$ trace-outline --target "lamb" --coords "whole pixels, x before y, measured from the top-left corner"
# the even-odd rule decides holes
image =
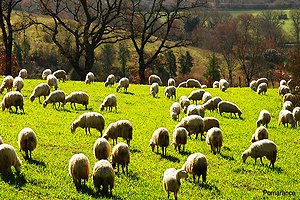
[[[117,164],[118,168],[118,173],[119,171],[119,164],[120,166],[121,164],[123,173],[124,173],[124,168],[126,168],[126,172],[128,176],[128,165],[130,162],[130,153],[129,146],[126,144],[122,142],[114,146],[114,147],[112,151],[112,167],[115,168]]]
[[[175,86],[175,80],[173,78],[169,78],[168,81],[168,86]]]
[[[51,89],[51,87],[54,87],[55,90],[59,89],[58,88],[58,81],[56,77],[53,75],[51,74],[47,76],[47,82]]]
[[[110,194],[112,194],[112,190],[114,187],[114,176],[115,176],[112,165],[106,160],[102,160],[96,162],[93,169],[93,175],[92,175],[94,186],[99,194],[100,192],[100,188],[102,185],[102,193],[106,194],[107,196],[108,191],[108,187],[110,187]]]
[[[164,94],[166,97],[170,99],[170,98],[174,97],[175,100],[176,98],[176,87],[174,86],[167,86],[165,89]]]
[[[224,92],[225,91],[229,88],[229,84],[225,79],[221,79],[219,82],[219,89]]]
[[[212,97],[210,93],[209,92],[205,92],[203,95],[202,100],[203,103],[205,103],[210,99],[212,99]]]
[[[294,107],[291,101],[286,101],[283,103],[283,107],[282,110],[288,110],[292,112]]]
[[[4,143],[1,136],[0,137],[0,145]]]
[[[211,152],[214,154],[219,153],[220,155],[220,150],[222,146],[223,141],[223,137],[221,129],[217,127],[212,127],[214,128],[209,129],[207,133],[206,139],[206,143],[211,146]]]
[[[203,95],[205,92],[205,90],[201,89],[193,91],[192,91],[187,98],[190,100],[192,100],[194,104],[194,101],[196,101],[196,105],[197,105],[197,101],[200,100],[202,100]]]
[[[201,88],[201,85],[199,81],[195,79],[188,79],[186,84],[188,88]]]
[[[199,132],[201,135],[201,140],[204,133],[204,125],[203,118],[201,116],[195,115],[191,115],[183,118],[180,123],[176,125],[176,128],[181,127],[182,127],[186,128],[189,133],[188,135],[190,136],[192,134],[196,134],[195,140],[196,139],[197,139]]]
[[[179,120],[179,117],[181,110],[180,104],[178,102],[174,102],[170,107],[170,114],[172,119],[176,121]]]
[[[18,143],[20,150],[21,152],[21,150],[25,151],[26,157],[28,159],[32,159],[32,151],[36,148],[37,144],[37,138],[35,132],[30,128],[24,128],[19,132],[18,139]],[[28,151],[30,152],[30,156],[28,156]]]
[[[45,79],[43,80],[47,79],[47,76],[51,74],[52,74],[52,73],[51,69],[45,69],[42,73],[42,79]]]
[[[158,83],[154,82],[150,87],[150,93],[153,97],[157,97],[155,96],[157,95],[159,91],[159,87]]]
[[[84,185],[87,180],[88,182],[88,179],[90,171],[90,162],[89,160],[84,154],[80,153],[81,154],[76,154],[72,156],[69,162],[69,174],[73,179],[74,184],[75,182],[76,187],[80,185],[81,185],[81,179],[84,179]]]
[[[18,91],[21,92],[21,91],[24,86],[24,82],[22,78],[18,76],[18,77],[15,78],[13,82],[13,86],[17,92]]]
[[[282,96],[283,96],[288,93],[290,93],[290,91],[289,87],[285,85],[281,85],[278,89],[278,94]]]
[[[17,75],[23,79],[27,78],[27,70],[26,69],[22,69],[19,71],[19,75]]]
[[[0,147],[0,172],[5,173],[11,173],[11,166],[14,166],[15,170],[16,170],[17,174],[20,174],[21,168],[21,161],[19,157],[18,157],[14,147],[8,144],[1,144]]]
[[[258,128],[261,124],[262,125],[268,127],[268,125],[271,119],[271,114],[266,110],[261,110],[257,121],[256,122]]]
[[[128,145],[130,145],[130,141],[132,140],[132,130],[133,132],[132,124],[127,120],[119,120],[115,122],[110,124],[107,128],[104,133],[103,138],[108,139],[110,139],[109,138],[113,140],[113,146],[114,144],[114,140],[116,140],[116,145],[117,143],[117,138],[120,137],[121,137],[126,140]]]
[[[295,107],[293,110],[293,115],[296,122],[296,126],[298,122],[298,126],[300,126],[300,107]]]
[[[105,87],[109,86],[113,86],[115,83],[115,76],[112,74],[110,74],[107,78],[105,82]],[[129,85],[129,80],[128,83]]]
[[[188,131],[185,128],[181,127],[177,127],[179,128],[175,128],[173,132],[173,138],[172,142],[174,145],[174,149],[178,148],[178,152],[180,153],[181,144],[183,147],[183,152],[185,148],[185,146],[187,142]]]
[[[127,88],[129,87],[129,79],[127,78],[124,78],[120,79],[120,80],[116,88],[117,93],[120,89],[121,88],[123,87],[125,89],[123,90],[127,92]]]
[[[72,123],[70,128],[72,133],[74,133],[77,127],[80,127],[85,129],[86,135],[88,130],[91,135],[90,131],[90,128],[94,128],[100,132],[100,133],[102,137],[102,132],[104,128],[105,124],[104,116],[99,113],[95,112],[86,112],[88,113],[84,113],[81,115]]]
[[[285,85],[286,87],[287,83],[284,79],[282,80],[281,80],[279,85],[281,86]]]
[[[222,100],[221,98],[217,96],[218,97],[212,97],[214,98],[210,99],[201,106],[205,109],[203,110],[211,110],[209,111],[217,110],[217,107],[218,103],[222,101]]]
[[[195,106],[197,105],[189,105],[187,109],[187,114],[188,116],[193,115],[198,115],[202,117],[204,117],[205,113],[203,106],[201,105]]]
[[[252,90],[256,92],[257,91],[257,87],[258,85],[256,80],[254,80],[250,82],[250,86],[249,86]]]
[[[281,110],[281,112],[279,114],[278,125],[283,124],[285,127],[286,123],[288,128],[288,124],[291,124],[291,127],[295,127],[296,126],[296,122],[293,115],[291,111],[287,110]]]
[[[217,118],[211,117],[204,117],[203,119],[204,127],[204,131],[207,132],[208,132],[208,130],[214,127],[215,127],[219,128],[220,126],[219,120]]]
[[[253,143],[251,145],[248,149],[244,151],[241,157],[244,163],[246,162],[247,157],[251,156],[255,161],[255,165],[256,163],[256,159],[259,158],[260,158],[262,164],[263,164],[262,157],[266,156],[267,159],[270,160],[270,167],[272,164],[273,170],[274,168],[274,164],[276,160],[277,152],[277,148],[276,144],[272,141],[267,139],[263,139]]]
[[[24,113],[24,100],[23,96],[20,92],[16,91],[10,91],[12,92],[8,92],[4,97],[1,103],[3,112],[7,107],[11,113],[12,109],[11,107],[14,106],[16,109],[16,114],[18,110],[18,106]]]
[[[162,155],[166,155],[166,150],[169,145],[169,133],[167,129],[165,128],[159,128],[155,130],[150,140],[149,147],[153,148],[152,149],[153,152],[156,145],[157,147],[157,153],[159,145],[162,149]]]
[[[292,103],[295,107],[300,106],[300,95],[294,95],[290,93],[288,93],[284,95],[283,98],[284,102],[287,101],[291,101]]]
[[[268,130],[263,126],[261,126],[257,128],[255,132],[252,136],[251,141],[252,143],[263,139],[268,139]]]
[[[219,81],[214,81],[213,84],[213,88],[219,88]]]
[[[262,83],[266,83],[268,86],[268,79],[266,78],[260,78],[257,80],[257,84],[258,86]]]
[[[152,74],[151,76],[150,74],[148,81],[149,81],[149,85],[151,85],[156,82],[157,83],[160,85],[162,85],[162,82],[159,76]]]
[[[181,169],[176,170],[175,168],[170,168],[166,170],[165,170],[162,183],[163,185],[164,190],[168,193],[168,198],[169,200],[170,192],[174,192],[174,196],[175,200],[177,200],[177,195],[180,188],[181,183],[180,180],[188,177],[187,172]]]
[[[260,94],[266,94],[268,88],[267,84],[263,82],[264,83],[259,84],[257,89],[257,93]]]
[[[53,73],[53,75],[59,80],[63,80],[61,81],[65,82],[66,78],[67,80],[66,71],[64,70],[58,70]]]
[[[95,78],[94,74],[91,72],[89,72],[86,76],[85,80],[85,84],[90,84],[94,82]]]
[[[11,91],[13,87],[13,82],[14,80],[12,76],[9,75],[4,78],[0,87],[0,93],[1,95],[6,87],[7,91],[7,92]]]
[[[98,138],[95,142],[93,148],[94,157],[98,160],[105,159],[107,160],[110,154],[111,148],[111,147],[108,141],[104,138]]]
[[[198,176],[198,184],[199,182],[200,176],[202,176],[202,183],[203,185],[206,181],[207,171],[207,160],[205,155],[200,153],[194,153],[189,156],[184,164],[183,163],[182,169],[183,169],[188,173],[192,174],[193,176],[193,180],[195,183],[195,177]]]
[[[42,96],[44,96],[44,100],[46,99],[46,95],[47,97],[50,93],[50,87],[49,85],[45,83],[40,83],[42,84],[37,85],[34,89],[30,97],[30,101],[33,102],[38,96],[39,102],[40,103],[41,103],[40,98]]]
[[[182,87],[186,88],[187,86],[187,82],[185,81],[180,83],[179,83],[177,87],[179,88]]]
[[[180,105],[182,110],[183,108],[185,114],[187,111],[187,109],[190,104],[190,100],[185,96],[181,96],[180,99]]]
[[[221,117],[223,112],[228,113],[230,113],[231,116],[232,112],[235,116],[236,118],[236,113],[238,113],[239,118],[242,119],[241,116],[242,113],[239,107],[235,104],[231,102],[227,101],[221,101],[220,103],[219,101],[217,108],[218,106],[218,112],[220,113]]]
[[[106,96],[101,105],[100,106],[100,110],[103,111],[105,107],[105,109],[106,111],[108,106],[109,111],[112,111],[113,107],[114,107],[117,113],[117,99],[115,94],[111,94],[107,96]]]
[[[63,104],[64,105],[69,102],[70,102],[70,105],[73,110],[72,104],[73,104],[76,110],[76,103],[81,104],[86,107],[85,108],[87,111],[87,106],[89,102],[89,95],[87,93],[80,91],[76,92],[74,92],[70,93],[66,98],[65,96],[65,100]]]
[[[43,105],[44,109],[47,105],[48,104],[52,103],[56,110],[57,109],[60,107],[60,102],[61,104],[62,102],[62,107],[64,107],[65,98],[65,94],[64,91],[60,90],[56,90],[56,91],[50,93],[50,94],[43,103]],[[56,107],[56,103],[58,103],[59,104],[58,108]]]

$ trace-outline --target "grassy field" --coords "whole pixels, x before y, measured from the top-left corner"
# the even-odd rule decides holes
[[[114,88],[105,88],[103,83],[98,82],[91,85],[86,85],[82,82],[68,81],[64,83],[60,83],[59,88],[68,93],[79,90],[86,91],[90,96],[89,111],[98,111],[105,117],[105,128],[112,122],[121,119],[129,119],[133,126],[133,139],[131,143],[131,159],[128,176],[120,173],[115,176],[115,185],[112,198],[117,199],[168,199],[162,187],[163,172],[170,167],[180,168],[190,154],[197,152],[205,154],[208,160],[208,169],[207,184],[203,186],[197,183],[193,183],[191,176],[182,182],[179,194],[179,199],[281,199],[285,198],[300,199],[300,178],[299,171],[300,141],[299,128],[292,129],[277,125],[278,114],[281,108],[281,100],[277,93],[277,89],[270,89],[266,95],[259,95],[247,88],[230,88],[225,92],[215,89],[206,89],[214,96],[219,96],[224,100],[232,101],[238,105],[243,112],[243,119],[230,118],[228,115],[222,116],[215,112],[206,112],[205,116],[213,116],[219,119],[224,138],[224,142],[220,155],[213,155],[204,141],[194,139],[195,135],[188,139],[185,152],[181,154],[175,151],[173,146],[169,146],[165,157],[151,151],[148,145],[152,134],[158,127],[166,127],[171,135],[177,123],[169,117],[169,107],[175,101],[167,99],[163,95],[164,87],[160,87],[159,98],[152,98],[149,93],[149,85],[130,85],[127,93],[116,93]],[[5,142],[14,146],[23,163],[20,177],[8,178],[1,176],[0,181],[0,199],[90,199],[99,198],[95,193],[91,178],[82,189],[77,191],[68,172],[68,161],[74,153],[83,153],[90,159],[92,169],[96,161],[93,155],[92,148],[95,141],[99,136],[99,132],[92,128],[91,135],[86,135],[83,129],[78,128],[73,135],[70,131],[70,124],[81,114],[86,112],[83,106],[78,105],[76,110],[71,110],[69,103],[64,110],[55,110],[50,104],[45,108],[36,101],[30,102],[29,97],[35,85],[45,81],[25,79],[25,86],[22,91],[25,99],[25,114],[16,114],[6,111],[0,111],[0,134]],[[267,167],[268,161],[264,159],[265,167],[258,162],[255,166],[253,159],[249,158],[244,165],[240,157],[243,151],[249,147],[250,139],[256,128],[256,120],[261,109],[266,109],[272,114],[272,118],[269,129],[269,136],[278,146],[278,155],[274,170]],[[38,139],[38,146],[32,153],[33,161],[29,162],[23,158],[24,153],[18,151],[17,138],[19,131],[25,127],[30,127],[36,132]],[[104,97],[111,93],[115,93],[118,100],[118,112],[99,111],[99,107]],[[263,195],[264,190],[275,192],[280,191],[294,191],[296,195],[292,196],[282,196]],[[180,96],[189,94],[193,89],[179,88],[177,92],[177,102]],[[118,143],[124,140],[119,138]],[[180,118],[185,117],[182,113]],[[109,141],[112,146],[112,140]]]

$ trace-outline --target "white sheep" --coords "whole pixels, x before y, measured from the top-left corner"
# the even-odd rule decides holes
[[[182,108],[185,114],[187,110],[187,109],[190,104],[190,100],[185,96],[181,96],[179,102],[180,102],[181,110]]]
[[[1,95],[6,87],[7,91],[7,92],[11,91],[13,87],[13,82],[14,80],[12,76],[9,75],[4,78],[0,87],[0,93]]]
[[[14,167],[16,171],[18,175],[19,174],[21,170],[21,161],[16,152],[13,146],[12,146],[8,144],[1,144],[0,147],[0,172],[5,173],[11,173],[11,166],[15,166]]]
[[[220,126],[219,120],[217,118],[211,117],[204,117],[203,119],[204,127],[204,131],[207,132],[208,132],[208,130],[214,127],[215,127],[219,128]]]
[[[188,82],[186,84],[188,88],[201,88],[201,85],[199,81],[195,79],[189,79],[185,82]]]
[[[211,148],[211,152],[214,154],[219,153],[220,155],[220,150],[222,146],[223,141],[223,137],[221,129],[217,127],[212,127],[214,128],[211,128],[207,131],[206,142]]]
[[[17,78],[16,76],[13,82],[13,86],[17,92],[18,91],[21,92],[21,91],[24,86],[24,82],[22,78],[18,76]]]
[[[290,91],[289,87],[285,85],[281,85],[278,89],[278,94],[282,96],[283,96],[288,93],[290,93]]]
[[[114,144],[114,140],[116,140],[116,145],[117,143],[117,138],[120,137],[121,137],[126,140],[128,145],[130,145],[130,141],[132,140],[132,134],[133,130],[132,125],[129,120],[119,120],[115,122],[110,124],[109,125],[105,131],[103,137],[104,138],[109,139],[109,138],[113,140],[113,146]]]
[[[201,85],[201,89],[206,89],[207,87],[207,85]]]
[[[39,102],[40,103],[41,103],[40,98],[42,96],[44,96],[44,100],[46,99],[46,95],[47,97],[50,93],[50,87],[49,85],[45,83],[40,83],[42,84],[37,85],[34,89],[30,97],[30,101],[33,102],[38,96]]]
[[[276,144],[272,141],[267,139],[263,139],[253,143],[251,145],[248,149],[244,151],[241,157],[244,163],[246,162],[247,157],[251,156],[255,161],[255,165],[256,163],[256,159],[259,158],[260,158],[262,165],[263,163],[262,159],[265,155],[267,159],[270,160],[270,167],[272,164],[273,170],[274,168],[274,164],[276,160],[277,152],[277,148]]]
[[[258,128],[261,124],[262,125],[268,127],[268,125],[271,119],[271,114],[266,110],[261,110],[257,121],[256,122]]]
[[[21,152],[21,150],[25,151],[26,157],[28,159],[32,159],[32,151],[36,148],[37,144],[37,138],[35,132],[30,128],[24,128],[19,132],[18,139],[18,143],[20,150]],[[28,156],[28,155],[28,150],[30,154],[30,156]]]
[[[103,111],[105,107],[105,109],[106,111],[108,106],[109,111],[112,111],[113,107],[114,107],[117,113],[117,99],[115,94],[109,94],[109,95],[105,97],[105,98],[100,106],[100,110]]]
[[[65,100],[63,104],[64,105],[69,102],[70,102],[70,105],[73,110],[72,104],[73,104],[76,110],[76,102],[77,104],[81,104],[86,107],[85,108],[87,111],[87,106],[89,103],[89,96],[86,92],[78,91],[77,92],[73,92],[69,94],[69,95],[65,97]]]
[[[179,120],[179,117],[181,110],[180,104],[178,102],[174,102],[170,107],[170,114],[172,119],[176,121]]]
[[[195,106],[197,105],[189,105],[187,108],[187,112],[186,110],[187,116],[194,115],[198,115],[202,117],[204,117],[205,113],[203,106],[201,105]]]
[[[263,126],[261,126],[257,128],[255,132],[252,136],[251,141],[252,143],[263,139],[268,139],[268,130]]]
[[[263,82],[264,83],[259,84],[257,89],[257,93],[260,94],[266,94],[268,88],[267,84]]]
[[[16,114],[18,110],[18,106],[24,113],[24,98],[22,94],[20,92],[16,91],[12,91],[7,93],[6,94],[3,99],[1,103],[3,112],[7,107],[11,113],[12,109],[11,107],[14,106],[16,109]]]
[[[293,103],[290,101],[285,101],[283,104],[282,110],[288,110],[292,112],[294,108]]]
[[[279,114],[278,125],[283,124],[285,126],[286,124],[288,128],[288,124],[291,124],[291,127],[295,127],[296,126],[296,122],[293,115],[291,111],[287,110],[281,110],[281,112]]]
[[[221,117],[223,112],[228,113],[230,113],[231,116],[232,112],[235,116],[236,118],[236,114],[237,112],[240,119],[242,113],[239,107],[235,104],[231,102],[227,101],[222,101],[218,103],[218,112],[220,113]]]
[[[155,82],[151,84],[150,89],[150,93],[153,97],[157,97],[155,96],[157,95],[159,91],[159,87],[158,83]]]
[[[42,79],[45,79],[43,80],[47,79],[47,76],[51,74],[52,74],[52,73],[51,69],[45,69],[42,73]]]
[[[222,100],[221,98],[217,96],[218,97],[212,97],[214,98],[210,99],[201,106],[205,109],[203,110],[211,110],[209,111],[217,110],[217,107],[218,103],[222,101]]]
[[[212,95],[208,92],[206,92],[203,94],[202,101],[204,103],[205,103],[210,99],[212,99]]]
[[[284,102],[287,101],[291,101],[295,107],[300,106],[300,95],[294,95],[290,93],[288,93],[284,95],[283,98]]]
[[[76,154],[72,156],[69,162],[69,175],[73,178],[73,182],[74,182],[76,186],[81,185],[81,180],[84,179],[84,185],[87,180],[88,182],[88,179],[90,171],[90,162],[89,160],[84,154],[80,153],[81,154]]]
[[[98,138],[95,142],[93,148],[94,157],[98,160],[104,159],[108,159],[109,155],[110,155],[111,147],[108,141],[104,138]]]
[[[202,100],[203,95],[205,92],[205,90],[201,89],[197,90],[195,90],[191,92],[187,98],[188,98],[188,99],[193,101],[193,104],[196,100],[196,104],[197,106],[197,101],[200,100]]]
[[[168,86],[175,86],[175,80],[173,78],[169,78],[168,81]]]
[[[300,107],[295,107],[293,110],[293,115],[296,122],[296,126],[298,122],[298,126],[300,126]]]
[[[126,173],[128,176],[128,165],[130,162],[130,153],[129,146],[125,143],[121,142],[115,146],[114,147],[112,151],[112,167],[115,168],[117,164],[118,171],[119,173],[119,164],[120,166],[121,164],[123,173],[124,173],[124,168],[126,168]]]
[[[115,76],[112,74],[110,74],[107,78],[105,82],[105,87],[109,86],[113,86],[115,83]]]
[[[225,91],[229,88],[229,83],[226,81],[228,80],[222,79],[219,81],[219,89],[224,92]]]
[[[189,136],[193,134],[196,134],[196,136],[195,138],[197,139],[199,132],[201,135],[201,141],[204,133],[204,125],[203,118],[201,116],[195,115],[191,115],[183,118],[180,123],[176,125],[176,128],[181,127],[182,127],[186,128],[189,133]]]
[[[108,194],[108,187],[110,187],[110,194],[112,194],[112,190],[114,187],[114,176],[115,176],[112,165],[106,160],[103,159],[96,162],[93,169],[93,175],[92,175],[94,186],[99,194],[100,192],[100,188],[102,185],[102,193],[107,194]]]
[[[176,98],[176,87],[174,86],[167,86],[165,89],[164,94],[166,97],[170,99],[170,98],[174,97],[175,100]]]
[[[56,90],[56,91],[51,92],[49,96],[48,96],[45,101],[44,99],[43,105],[44,109],[47,105],[47,104],[51,104],[52,103],[56,110],[57,109],[61,106],[61,102],[62,103],[62,107],[64,107],[65,97],[65,95],[64,91],[60,90]],[[59,105],[58,108],[56,107],[56,103],[60,104]]]
[[[95,112],[86,112],[88,113],[84,113],[81,115],[72,123],[70,128],[72,133],[74,133],[78,126],[79,127],[84,128],[87,135],[87,132],[88,130],[91,135],[90,131],[90,128],[94,128],[98,130],[102,137],[102,132],[104,128],[105,124],[104,116],[99,113]]]
[[[162,149],[162,155],[166,155],[166,150],[169,145],[169,133],[167,129],[162,127],[157,129],[156,129],[153,134],[150,140],[149,147],[153,148],[152,149],[153,152],[156,145],[157,148],[157,153],[159,145]]]
[[[93,73],[92,72],[88,72],[90,73],[87,73],[85,80],[85,84],[89,84],[94,83],[95,77]]]
[[[49,88],[54,87],[55,90],[59,89],[58,88],[58,79],[53,75],[51,74],[47,76],[47,84],[51,87]]]
[[[257,80],[257,84],[258,86],[262,83],[266,83],[268,86],[268,79],[266,78],[260,78]]]
[[[174,192],[174,196],[175,200],[177,200],[177,195],[180,188],[181,183],[180,180],[188,177],[187,172],[181,169],[176,170],[175,168],[170,168],[166,170],[165,170],[162,183],[164,189],[168,194],[168,198],[169,200],[170,192]]]
[[[188,131],[185,128],[181,127],[177,127],[179,128],[175,128],[173,132],[173,137],[172,144],[174,144],[174,149],[178,148],[178,152],[180,153],[180,149],[182,145],[183,146],[183,150],[184,152],[185,146],[187,142]]]
[[[58,80],[62,80],[64,82],[67,78],[66,71],[64,70],[56,70],[53,74]]]
[[[28,74],[26,69],[22,69],[19,71],[19,75],[17,75],[23,79],[27,78],[27,76]]]
[[[156,75],[152,74],[151,76],[150,74],[148,81],[149,81],[149,85],[151,85],[155,82],[159,84],[160,85],[162,85],[162,82],[160,77]]]
[[[121,88],[123,87],[125,92],[127,92],[127,88],[129,87],[129,79],[127,78],[124,78],[120,79],[120,80],[116,88],[117,93],[120,89]]]
[[[256,80],[252,80],[250,83],[249,87],[254,91],[256,92],[257,91],[257,87],[258,85]]]
[[[219,88],[219,81],[214,81],[213,84],[213,88]]]
[[[205,155],[201,153],[194,153],[189,156],[184,164],[183,163],[182,169],[183,169],[188,173],[192,174],[193,176],[193,180],[195,183],[195,177],[198,176],[198,184],[199,182],[200,176],[202,176],[202,184],[206,182],[207,170],[207,160]]]
[[[177,87],[179,88],[182,87],[186,88],[187,86],[187,82],[185,81],[180,83],[179,83]]]
[[[280,80],[280,86],[281,86],[285,85],[286,87],[287,83],[286,80],[282,79],[284,80]]]

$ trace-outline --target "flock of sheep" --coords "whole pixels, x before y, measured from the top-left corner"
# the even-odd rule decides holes
[[[227,113],[242,118],[242,111],[235,103],[223,100],[219,97],[213,97],[209,92],[205,91],[206,85],[201,85],[199,81],[194,79],[190,79],[181,83],[177,87],[199,88],[186,96],[181,96],[179,102],[174,102],[170,107],[170,116],[172,120],[179,121],[173,131],[172,143],[177,152],[184,151],[188,138],[194,133],[196,140],[200,133],[201,141],[204,137],[213,154],[220,153],[223,141],[223,136],[219,120],[213,117],[205,116],[206,109],[212,111],[217,110],[220,114]],[[129,120],[119,120],[110,124],[104,132],[105,122],[104,116],[97,112],[85,112],[76,119],[70,126],[71,132],[74,133],[78,127],[85,129],[86,134],[93,128],[99,131],[101,137],[95,141],[93,149],[94,157],[98,160],[95,164],[92,173],[93,182],[97,191],[106,194],[114,188],[114,167],[121,165],[123,173],[128,173],[128,165],[130,161],[130,143],[132,139],[133,127]],[[66,73],[63,69],[52,73],[50,69],[45,69],[41,77],[47,80],[47,83],[41,83],[34,88],[30,98],[33,102],[36,97],[45,108],[50,103],[57,109],[70,102],[71,108],[76,108],[76,104],[82,104],[86,110],[89,103],[89,95],[81,91],[75,91],[66,96],[63,90],[58,90],[58,80],[66,81]],[[196,178],[202,176],[202,182],[206,183],[207,169],[207,159],[204,154],[197,152],[190,155],[180,169],[170,168],[165,170],[162,183],[164,190],[169,194],[173,191],[176,200],[182,178],[187,178],[188,174],[192,174],[194,182]],[[268,139],[268,124],[271,119],[271,114],[266,110],[262,110],[258,117],[256,130],[251,139],[252,143],[248,149],[243,152],[241,157],[244,163],[249,156],[255,159],[260,158],[261,162],[264,156],[269,160],[273,170],[277,154],[277,147],[275,143]],[[278,93],[283,96],[284,104],[279,116],[279,124],[295,126],[300,122],[300,108],[299,87],[291,80],[287,83],[281,80]],[[24,98],[21,91],[24,86],[23,79],[27,77],[27,71],[23,68],[17,77],[6,76],[0,87],[0,93],[3,93],[6,87],[7,91],[1,103],[3,110],[7,109],[11,111],[14,106],[18,113],[18,108],[24,112]],[[76,154],[71,157],[69,164],[69,174],[73,179],[76,186],[80,185],[82,180],[87,181],[90,173],[90,161],[84,154]],[[15,167],[18,174],[21,169],[21,161],[18,157],[14,148],[8,144],[4,144],[0,136],[0,172],[11,171],[11,166]],[[35,132],[30,128],[24,128],[19,134],[18,139],[19,149],[25,151],[27,160],[32,158],[32,151],[37,147],[37,138]],[[161,127],[154,131],[149,143],[152,150],[161,147],[162,155],[166,155],[167,148],[170,144],[170,134],[166,128]],[[251,82],[250,88],[260,94],[266,94],[268,86],[268,79],[263,78]],[[101,111],[105,109],[111,111],[115,108],[117,113],[117,95],[111,94],[105,98],[100,106]],[[159,88],[162,83],[161,79],[156,74],[149,77],[150,93],[155,98],[159,92]],[[171,78],[168,82],[168,86],[164,89],[164,94],[167,98],[176,100],[176,93],[175,80]],[[224,92],[229,88],[229,84],[226,80],[222,79],[213,83],[213,87],[218,88]],[[129,78],[121,78],[116,88],[117,93],[123,87],[125,92],[129,86]],[[106,79],[105,86],[113,86],[115,82],[115,76],[111,74]],[[86,77],[85,83],[90,84],[94,82],[94,74],[90,71]],[[127,143],[117,143],[118,137],[122,137]],[[188,115],[179,120],[181,111]],[[109,145],[108,139],[113,139],[113,148]],[[111,153],[111,162],[107,161]],[[197,105],[199,101],[203,101],[201,105]],[[51,92],[51,86],[56,90]],[[39,100],[43,95],[44,101]],[[16,91],[11,91],[13,87]]]

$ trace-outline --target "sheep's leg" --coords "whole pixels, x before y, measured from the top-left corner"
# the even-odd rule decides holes
[[[193,174],[193,181],[195,184],[195,174]]]
[[[128,176],[128,163],[126,166],[126,173]]]
[[[85,105],[85,110],[87,110],[87,105]]]
[[[71,102],[70,105],[71,109],[73,109],[72,104]]]
[[[185,145],[183,145],[183,153],[185,150]]]
[[[116,114],[117,112],[117,106],[115,106]]]
[[[87,135],[87,127],[85,127],[85,131]]]
[[[17,114],[18,108],[18,106],[15,106],[16,110],[15,114],[16,112]]]
[[[37,98],[39,98],[39,102],[41,105],[40,97]]]
[[[117,136],[116,138],[116,145],[117,143]]]
[[[262,157],[260,157],[261,164],[264,165],[262,159]]]
[[[28,158],[32,159],[32,151],[30,151],[30,157]]]
[[[89,133],[91,136],[90,128],[89,126],[88,129]]]
[[[169,200],[170,192],[170,191],[168,191],[168,198]]]
[[[77,110],[75,102],[74,104],[73,102],[75,110]]]
[[[256,159],[258,158],[254,158],[255,162],[255,166],[256,164]]]
[[[124,167],[123,163],[122,166],[122,173],[125,174]]]
[[[175,200],[177,200],[177,192],[179,191],[174,191],[174,196]]]
[[[117,171],[119,174],[119,164],[117,164],[117,169],[118,167]]]
[[[158,145],[156,146],[157,148],[157,154],[158,152]]]
[[[25,150],[26,159],[30,158],[29,157],[28,154],[28,150]]]

